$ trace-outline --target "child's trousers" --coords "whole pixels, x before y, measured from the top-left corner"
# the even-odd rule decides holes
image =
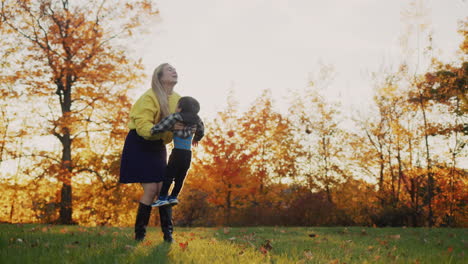
[[[182,189],[185,178],[190,167],[192,153],[190,150],[178,149],[173,149],[169,158],[166,174],[166,177],[163,183],[162,190],[161,188],[160,196],[167,196],[170,187],[173,181],[175,183],[170,196],[177,197]]]

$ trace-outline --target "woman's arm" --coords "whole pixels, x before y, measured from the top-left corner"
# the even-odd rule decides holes
[[[152,135],[166,131],[171,131],[178,120],[177,119],[174,113],[162,119],[158,124],[154,125],[151,129],[151,135]]]
[[[140,136],[145,137],[151,137],[151,128],[153,127],[154,123],[155,116],[159,116],[159,105],[156,105],[154,101],[148,96],[143,96],[139,98],[132,108],[130,114],[130,118],[133,119],[135,125],[136,131]]]

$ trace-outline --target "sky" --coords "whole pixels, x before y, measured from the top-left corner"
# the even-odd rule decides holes
[[[162,62],[170,62],[179,72],[179,82],[176,87],[177,92],[197,98],[201,104],[203,116],[214,116],[214,112],[224,110],[228,90],[233,89],[241,109],[246,109],[264,89],[270,89],[280,112],[287,110],[289,91],[306,87],[317,75],[322,65],[332,66],[334,70],[334,80],[324,91],[325,96],[331,100],[339,101],[346,108],[366,108],[371,103],[373,82],[369,79],[370,73],[379,71],[382,67],[396,67],[406,55],[402,52],[401,38],[413,22],[402,19],[402,11],[409,8],[409,2],[420,2],[427,10],[425,19],[433,33],[433,43],[439,58],[449,61],[453,60],[462,38],[457,32],[457,21],[467,17],[468,2],[463,0],[430,0],[424,1],[392,0],[198,0],[160,0],[155,2],[160,12],[159,19],[147,24],[148,34],[138,36],[132,45],[136,56],[142,57],[148,77],[145,85],[131,93],[137,95],[148,89],[153,69]],[[414,37],[408,44],[413,48],[418,46]]]

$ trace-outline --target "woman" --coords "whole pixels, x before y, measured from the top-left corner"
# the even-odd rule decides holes
[[[150,131],[154,124],[158,123],[163,117],[167,116],[171,113],[175,112],[178,101],[180,97],[177,93],[173,92],[174,86],[176,85],[178,76],[176,71],[171,65],[164,63],[157,67],[154,71],[152,78],[151,89],[148,89],[137,101],[132,107],[130,113],[130,121],[128,125],[130,130],[126,138],[121,160],[120,177],[120,183],[140,183],[144,191],[139,203],[135,225],[135,239],[140,241],[145,238],[146,230],[152,209],[151,205],[155,198],[159,194],[166,171],[166,150],[165,145],[171,142],[172,138],[172,134],[168,132],[152,136]],[[172,217],[172,208],[169,206],[159,208],[161,227],[164,237],[164,241],[173,242],[172,235],[173,230]]]

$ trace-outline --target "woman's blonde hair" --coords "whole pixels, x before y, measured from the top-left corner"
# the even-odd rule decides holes
[[[169,106],[169,102],[168,98],[169,96],[162,85],[160,79],[163,73],[163,70],[165,66],[170,65],[167,63],[163,63],[156,68],[153,73],[151,85],[153,91],[156,95],[160,108],[160,118],[167,117],[170,113]]]

